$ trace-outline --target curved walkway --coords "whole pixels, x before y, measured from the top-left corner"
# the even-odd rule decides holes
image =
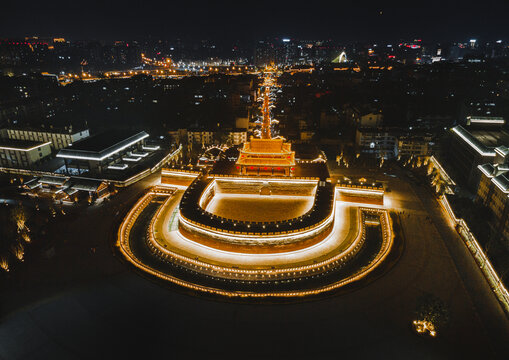
[[[280,253],[250,254],[227,251],[211,248],[188,239],[178,231],[171,231],[167,225],[171,219],[173,211],[178,204],[179,194],[177,194],[164,204],[154,224],[155,239],[160,245],[169,250],[187,256],[198,257],[202,260],[220,266],[232,266],[256,268],[298,266],[308,265],[336,255],[347,249],[357,236],[359,231],[357,209],[342,203],[336,205],[333,231],[320,243],[304,249]]]
[[[375,209],[364,209],[369,213],[374,214],[380,218],[382,232],[379,246],[373,255],[363,259],[368,263],[358,263],[353,255],[364,247],[374,251],[375,241],[369,241],[366,246],[361,246],[364,242],[357,244],[352,250],[351,246],[347,252],[332,257],[320,262],[314,261],[314,264],[299,268],[282,268],[268,271],[274,273],[274,277],[293,272],[298,278],[279,281],[273,278],[271,285],[266,287],[266,291],[247,291],[230,287],[216,286],[209,286],[193,281],[193,273],[197,274],[207,266],[214,266],[203,262],[196,264],[198,257],[185,259],[182,263],[189,261],[196,271],[174,264],[182,276],[174,276],[175,272],[169,271],[167,260],[168,256],[159,249],[151,249],[155,254],[152,259],[147,256],[147,248],[150,248],[150,231],[143,237],[143,224],[136,225],[140,216],[146,222],[149,218],[152,226],[157,220],[161,220],[161,204],[165,195],[158,194],[156,189],[143,196],[125,218],[119,230],[118,244],[121,252],[135,266],[150,274],[159,278],[190,289],[230,297],[299,297],[319,294],[325,292],[331,291],[364,278],[382,263],[389,254],[393,243],[393,238],[389,216],[386,211]],[[314,281],[315,276],[311,276],[312,270],[319,267],[327,274],[334,272],[335,268],[342,269],[346,266],[349,276],[338,277],[334,276],[325,277],[329,282],[325,284],[322,281]],[[289,290],[285,290],[284,284],[293,281],[300,281],[301,279],[310,280],[312,285],[316,282],[316,287],[303,289],[293,287]],[[205,276],[211,284],[221,280],[219,276]],[[366,236],[365,223],[362,221],[362,241]],[[245,285],[246,281],[234,281],[222,279],[222,280]],[[133,239],[130,234],[132,228],[136,230]],[[282,291],[277,290],[277,284],[281,284]],[[248,270],[236,270],[240,272],[248,272]],[[141,259],[137,252],[142,252]],[[265,285],[269,282],[260,282]],[[357,266],[351,269],[351,265]],[[297,275],[296,271],[301,271]],[[172,211],[167,212],[171,215]]]

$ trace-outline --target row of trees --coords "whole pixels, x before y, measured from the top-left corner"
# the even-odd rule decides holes
[[[0,268],[8,272],[13,261],[24,261],[25,248],[27,244],[31,242],[30,230],[27,224],[28,219],[27,212],[22,205],[18,205],[11,209],[3,209],[0,212],[0,223],[4,225],[0,229]]]

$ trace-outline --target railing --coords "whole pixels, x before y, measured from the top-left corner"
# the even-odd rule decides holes
[[[184,169],[180,168],[162,168],[163,174],[180,173],[186,174],[186,175],[190,174],[191,175],[199,175],[201,172],[201,170]]]
[[[358,209],[358,213],[361,220],[358,224],[357,233],[352,243],[343,251],[328,259],[306,265],[267,269],[240,269],[236,266],[216,265],[185,256],[170,250],[160,244],[164,240],[156,238],[155,224],[165,206],[165,204],[158,209],[156,214],[151,221],[147,234],[147,243],[150,249],[153,253],[167,261],[170,261],[189,268],[189,269],[206,273],[213,276],[229,278],[236,278],[243,277],[249,280],[268,280],[272,277],[281,279],[292,278],[296,278],[321,273],[332,268],[342,267],[355,257],[365,244],[366,238],[366,229],[365,214],[370,212],[370,209]],[[384,237],[384,241],[388,239],[385,235],[386,226],[380,219]],[[380,212],[379,217],[385,215]]]
[[[439,170],[440,174],[444,180],[445,180],[448,185],[453,187],[457,185],[456,184],[448,174],[439,162],[434,156],[431,156],[429,160],[435,167],[435,168]]]
[[[306,213],[296,218],[275,222],[259,222],[241,221],[220,217],[207,211],[200,206],[200,201],[204,193],[215,180],[213,177],[197,177],[187,189],[182,198],[180,206],[180,218],[184,223],[191,224],[204,230],[211,230],[219,233],[256,236],[266,236],[270,233],[276,235],[295,234],[321,227],[326,222],[330,224],[334,206],[334,189],[332,185],[327,182],[317,187],[314,202],[312,208]]]
[[[466,222],[462,219],[458,219],[455,215],[445,195],[439,199],[442,205],[455,224],[458,232],[473,256],[475,260],[496,296],[505,311],[508,316],[509,314],[509,293],[501,280],[473,234],[470,230]]]
[[[245,298],[250,297],[256,298],[271,297],[298,297],[314,295],[334,290],[364,278],[376,268],[379,264],[385,260],[389,253],[393,243],[392,227],[386,210],[366,209],[359,209],[359,211],[365,210],[379,214],[382,228],[383,243],[381,250],[369,265],[353,276],[340,280],[328,285],[314,289],[276,292],[254,292],[232,291],[191,283],[150,267],[138,259],[131,249],[129,243],[130,231],[141,212],[150,202],[153,192],[149,191],[139,200],[133,209],[128,213],[119,229],[117,245],[122,253],[131,264],[148,273],[159,278],[190,289],[224,296]],[[297,273],[291,275],[312,275],[311,270],[317,267],[324,266],[328,268],[342,264],[352,257],[351,252],[360,246],[361,237],[357,236],[357,240],[343,253],[317,263],[296,267],[292,267],[281,269],[252,270],[248,269],[228,268],[206,263],[177,254],[159,245],[155,240],[153,231],[149,231],[150,250],[166,260],[175,255],[177,264],[181,265],[185,262],[190,262],[193,270],[205,270],[204,267],[210,268],[211,273],[215,276],[224,271],[234,272],[253,278],[261,276],[267,278],[275,277],[287,272]],[[358,227],[364,228],[365,221],[359,221]],[[153,229],[153,225],[157,215],[151,221],[149,229]],[[164,205],[157,210],[159,214]],[[361,235],[365,232],[361,230]]]
[[[267,178],[271,180],[282,180],[286,181],[291,180],[299,180],[320,181],[320,177],[302,177],[292,176],[290,177],[286,176],[286,177],[255,175],[249,175],[227,174],[220,174],[212,173],[208,176],[216,178],[233,178],[253,180],[258,180],[262,179]]]
[[[160,169],[163,165],[169,161],[181,151],[183,145],[180,145],[179,148],[172,153],[170,153],[167,155],[153,167],[151,169],[147,169],[137,174],[126,180],[122,181],[110,180],[106,180],[120,187],[126,187],[134,183],[155,172]]]
[[[14,168],[4,167],[0,167],[0,172],[11,174],[23,175],[34,176],[51,176],[64,177],[68,177],[68,175],[60,174],[47,171],[35,170],[28,169]]]
[[[354,184],[338,183],[335,187],[339,189],[344,188],[349,188],[367,190],[375,190],[384,191],[384,190],[383,186],[374,186],[364,185]]]

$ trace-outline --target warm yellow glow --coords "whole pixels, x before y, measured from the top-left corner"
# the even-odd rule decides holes
[[[19,245],[14,246],[12,250],[14,254],[18,260],[23,261],[24,259],[24,249],[22,245],[21,244],[17,244]]]
[[[1,258],[0,256],[0,268],[8,272],[9,270],[9,266],[8,261],[6,257],[2,256]]]
[[[467,246],[467,247],[474,257],[475,260],[485,276],[498,300],[509,314],[509,292],[497,273],[475,237],[464,220],[457,218],[448,201],[446,196],[442,195],[440,198],[440,202],[444,210],[449,217],[452,227],[457,228],[460,236]]]
[[[22,235],[23,239],[28,243],[32,241],[31,240],[27,232],[23,232]]]
[[[123,255],[135,266],[152,275],[190,289],[230,297],[299,297],[317,294],[333,290],[366,276],[386,258],[392,246],[392,237],[390,218],[385,210],[377,209],[365,209],[361,210],[380,215],[382,229],[382,249],[371,263],[354,276],[317,289],[274,292],[263,292],[257,293],[238,291],[231,291],[195,284],[158,271],[138,260],[129,247],[129,233],[138,216],[151,201],[154,196],[160,196],[163,188],[154,188],[144,195],[131,210],[123,221],[118,233],[118,246]],[[240,276],[254,276],[263,278],[280,277],[290,277],[300,276],[318,271],[324,271],[339,262],[344,261],[354,255],[351,251],[360,249],[360,243],[352,244],[354,248],[335,257],[304,266],[269,269],[243,269],[235,267],[223,267],[174,253],[155,242],[153,228],[156,221],[161,215],[164,204],[159,209],[151,221],[149,229],[149,245],[155,253],[165,257],[170,256],[175,257],[175,261],[197,271],[218,275],[224,272],[221,276],[232,276],[236,279]],[[175,189],[164,189],[167,195],[171,197]],[[251,254],[231,254],[235,256],[248,256]],[[358,224],[364,229],[364,220]],[[361,236],[358,241],[363,241],[366,236]]]
[[[437,334],[434,324],[428,321],[424,320],[414,320],[413,323],[414,329],[419,333],[426,334],[427,332],[430,336],[435,337]]]

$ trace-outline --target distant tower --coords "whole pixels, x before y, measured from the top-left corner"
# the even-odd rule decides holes
[[[270,64],[275,61],[275,52],[274,45],[269,41],[260,41],[256,44],[254,58],[254,62],[255,66],[262,67]]]

